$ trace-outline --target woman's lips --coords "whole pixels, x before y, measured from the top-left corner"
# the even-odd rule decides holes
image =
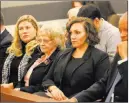
[[[76,41],[70,41],[73,42],[78,42]]]
[[[23,38],[27,38],[28,36],[29,35],[24,35]]]

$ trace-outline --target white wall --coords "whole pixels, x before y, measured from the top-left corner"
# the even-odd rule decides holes
[[[37,4],[42,4],[56,2],[62,2],[60,1],[28,1],[30,2],[26,1],[1,1],[1,8],[15,7],[20,6],[34,5]]]
[[[59,32],[64,33],[64,31],[66,27],[67,19],[58,19],[58,20],[44,21],[39,22],[39,25],[41,25],[45,28],[49,27],[55,29]],[[9,32],[14,36],[14,29],[15,25],[7,25],[6,27]]]

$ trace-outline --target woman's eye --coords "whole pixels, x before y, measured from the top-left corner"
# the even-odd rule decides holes
[[[41,43],[43,41],[39,39],[38,41],[37,39],[38,43]]]
[[[19,30],[22,30],[24,28],[20,27]]]
[[[75,31],[76,34],[80,34],[80,32],[79,31]]]

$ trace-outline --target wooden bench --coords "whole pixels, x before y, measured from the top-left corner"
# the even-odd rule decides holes
[[[1,98],[1,102],[58,102],[54,100],[49,98],[39,96],[32,94],[27,93],[20,91],[16,91],[10,88],[5,88],[1,86],[0,85],[1,91],[0,92]]]

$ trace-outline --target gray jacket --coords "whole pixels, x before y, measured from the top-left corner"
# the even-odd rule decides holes
[[[113,60],[116,53],[117,47],[117,46],[121,41],[119,29],[114,26],[103,19],[103,22],[102,23],[98,34],[100,39],[100,43],[95,46],[97,48],[108,53],[111,64]]]

